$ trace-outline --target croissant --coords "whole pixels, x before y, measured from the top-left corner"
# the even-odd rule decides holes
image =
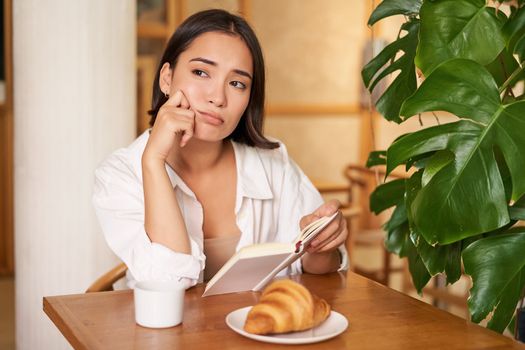
[[[262,334],[283,333],[306,330],[315,327],[324,321],[330,314],[330,306],[325,300],[310,293],[308,289],[301,285],[288,279],[275,281],[265,288],[258,303],[249,311],[244,327],[244,331],[254,334]]]

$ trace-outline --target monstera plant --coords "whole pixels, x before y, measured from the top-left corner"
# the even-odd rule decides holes
[[[398,38],[374,57],[362,70],[363,81],[371,92],[378,82],[388,76],[393,78],[375,105],[378,112],[389,121],[399,123],[425,112],[445,111],[455,116],[453,122],[431,126],[398,138],[385,150],[370,153],[368,166],[385,165],[388,173],[398,166],[404,166],[411,174],[409,178],[390,181],[378,186],[371,196],[371,209],[376,213],[395,207],[385,227],[387,231],[386,246],[390,251],[407,258],[414,286],[420,293],[433,275],[445,274],[447,282],[452,284],[460,278],[463,269],[473,280],[468,305],[472,320],[477,323],[488,318],[488,328],[502,332],[512,319],[518,302],[523,297],[525,282],[525,229],[520,221],[525,219],[525,96],[523,89],[525,62],[525,0],[489,3],[483,0],[384,0],[375,8],[368,22],[370,26],[389,16],[403,15],[406,20],[400,27]]]

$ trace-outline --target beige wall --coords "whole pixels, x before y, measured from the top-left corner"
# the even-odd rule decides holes
[[[358,104],[361,82],[359,76],[359,67],[361,63],[361,52],[367,33],[364,1],[330,0],[332,1],[316,0],[303,1],[299,0],[271,0],[267,1],[253,1],[252,22],[261,42],[267,63],[268,81],[268,100],[270,104],[284,103],[311,104]]]
[[[312,179],[334,182],[338,183],[344,181],[342,170],[346,163],[358,161],[359,155],[360,119],[358,115],[343,117],[326,115],[317,117],[302,118],[285,116],[277,116],[267,120],[265,131],[267,135],[271,135],[283,141],[292,157],[307,174]]]
[[[187,13],[190,14],[203,10],[211,8],[221,8],[231,12],[238,12],[239,8],[239,2],[236,0],[185,0],[185,5]]]

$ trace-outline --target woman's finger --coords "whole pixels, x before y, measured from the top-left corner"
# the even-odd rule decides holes
[[[336,219],[323,229],[322,231],[311,243],[312,246],[315,247],[319,246],[320,244],[331,236],[339,230],[340,224],[342,214],[339,212]]]
[[[348,232],[344,218],[341,218],[338,225],[330,235],[315,244],[310,246],[308,252],[316,252],[329,250],[334,244],[337,246],[344,242],[348,234]],[[334,241],[338,241],[335,244]]]
[[[328,251],[334,248],[335,247],[337,247],[346,241],[347,234],[347,230],[348,229],[344,228],[339,232],[338,232],[332,236],[327,240],[317,247],[317,251],[321,252]]]
[[[181,107],[165,106],[163,107],[162,108],[162,114],[168,114],[170,119],[171,118],[176,120],[181,118],[179,117],[181,116],[190,119],[194,119],[195,115],[194,111],[193,111],[189,109],[182,109]]]
[[[336,223],[334,227],[334,225],[330,225],[325,228],[311,243],[310,246],[316,248],[323,244],[326,240],[330,239],[330,237],[337,233],[338,229],[338,227]]]
[[[320,206],[320,207],[313,213],[319,217],[325,216],[329,216],[336,212],[340,207],[341,205],[339,201],[335,199],[333,199],[329,201]]]
[[[171,95],[167,101],[166,101],[164,105],[169,106],[179,107],[181,105],[182,97],[183,99],[183,94],[181,90],[177,90],[172,96]]]
[[[188,100],[184,94],[181,90],[178,90],[182,92],[182,96],[180,104],[180,108],[185,109],[189,109],[190,107],[190,105]]]
[[[299,225],[301,230],[302,230],[311,223],[316,220],[320,218],[320,217],[314,214],[308,214],[310,215],[303,216],[300,220],[300,221]]]
[[[317,250],[316,251],[316,252],[321,253],[323,253],[335,250],[345,242],[345,240],[340,237],[337,237],[337,239],[335,239],[330,242],[321,248]]]
[[[184,147],[193,136],[194,132],[194,119],[190,120],[188,120],[185,128],[184,128],[182,136],[180,142],[180,147]]]
[[[344,227],[343,230],[337,234],[331,237],[332,238],[328,241],[322,243],[324,244],[313,249],[311,252],[319,252],[319,253],[331,251],[335,249],[341,245],[344,244],[348,235],[348,230]]]
[[[339,237],[339,232],[334,232],[334,233],[325,239],[315,245],[311,245],[307,248],[310,248],[306,251],[311,252],[318,252],[328,244]]]

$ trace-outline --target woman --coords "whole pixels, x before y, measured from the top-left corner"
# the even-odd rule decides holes
[[[249,244],[268,242],[291,242],[302,228],[319,217],[336,213],[340,203],[333,201],[323,204],[320,195],[303,173],[288,156],[284,144],[266,139],[262,134],[265,78],[262,53],[256,35],[243,19],[221,10],[207,10],[189,17],[177,30],[168,43],[155,78],[151,115],[152,129],[144,133],[127,148],[116,151],[97,168],[93,202],[109,246],[126,264],[135,280],[165,279],[178,280],[187,287],[210,278],[235,251]],[[339,216],[315,239],[304,256],[283,273],[325,273],[347,267],[344,245],[347,233],[344,217]]]

